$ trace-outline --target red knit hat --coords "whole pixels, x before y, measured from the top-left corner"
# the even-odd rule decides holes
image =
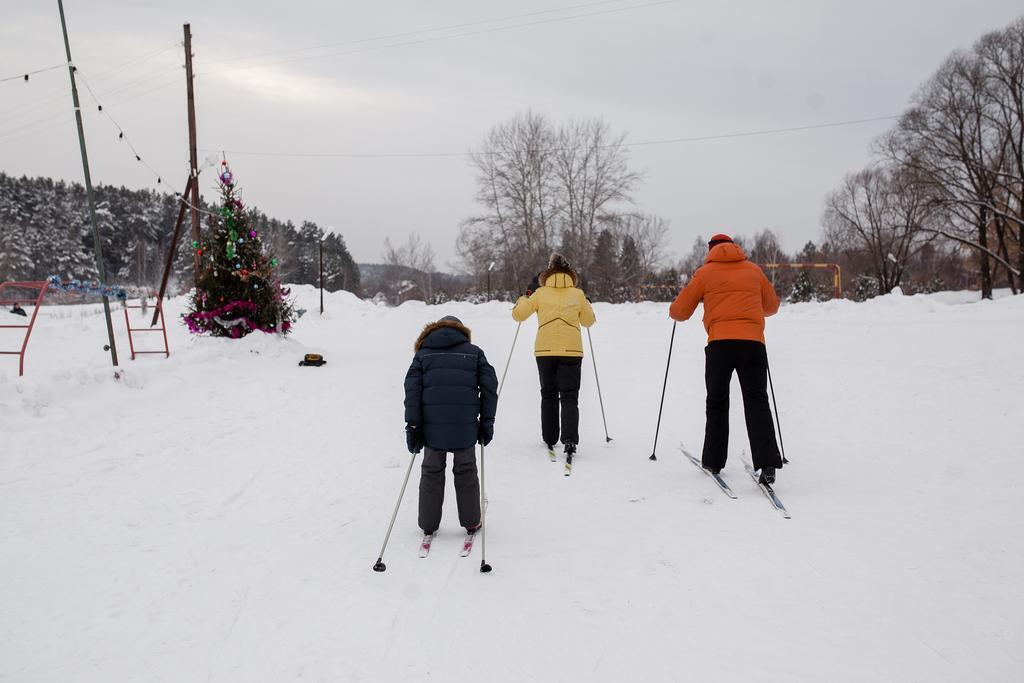
[[[708,245],[709,249],[714,247],[719,244],[726,243],[734,243],[731,237],[725,234],[720,233],[712,236],[710,240]]]

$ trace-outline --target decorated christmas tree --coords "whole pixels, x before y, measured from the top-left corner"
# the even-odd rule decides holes
[[[223,160],[219,179],[221,198],[220,209],[208,220],[207,241],[192,244],[200,259],[199,280],[185,321],[192,333],[234,338],[240,338],[256,330],[267,333],[287,333],[293,324],[294,314],[287,297],[290,292],[281,285],[277,275],[278,260],[267,251],[257,231],[253,229],[251,217],[238,197],[234,179],[227,162]]]

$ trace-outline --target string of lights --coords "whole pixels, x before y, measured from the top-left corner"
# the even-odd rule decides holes
[[[17,112],[27,109],[38,109],[53,102],[62,100],[67,97],[67,87],[62,87],[10,106],[0,111],[4,118],[14,116]],[[101,72],[92,78],[94,83],[98,83],[141,63],[148,61],[172,49],[181,48],[182,42],[174,43],[116,64],[111,68]],[[69,64],[63,63],[58,68],[66,68]]]
[[[465,37],[499,32],[535,26],[569,21],[582,18],[619,13],[669,4],[676,4],[682,0],[657,0],[657,1],[623,7],[597,11],[491,28],[457,33],[414,40],[367,47],[359,49],[315,55],[230,67],[197,73],[197,77],[297,62],[405,47]]]
[[[72,121],[72,113],[62,107],[62,109],[5,130],[0,130],[0,145],[27,135],[32,135],[52,129]],[[130,96],[113,100],[112,104],[122,104],[133,101],[157,91],[183,82],[185,76],[181,75],[171,81],[162,83],[154,88],[148,89],[138,93],[134,93]],[[76,73],[81,77],[81,73],[77,68]],[[106,100],[106,96],[100,95],[104,100]],[[63,96],[67,97],[66,91]]]
[[[0,78],[0,83],[18,80],[25,82],[29,82],[30,76],[50,71],[67,67],[69,63],[65,62],[60,64],[25,72],[12,76]]]
[[[163,176],[144,159],[124,129],[114,118],[99,100],[82,71],[76,69],[76,74],[94,103],[98,112],[104,115],[111,123],[118,132],[118,140],[124,142],[130,150],[136,161],[149,171],[156,180],[157,185],[166,185],[173,193],[175,197],[179,199],[190,208],[194,208],[199,212],[210,216],[219,217],[219,215],[201,208],[193,206],[173,184],[165,181]]]
[[[629,142],[624,142],[619,145],[606,145],[598,149],[610,149],[618,146],[627,147],[634,147],[679,144],[737,138],[772,135],[829,128],[843,127],[898,119],[898,115],[885,116],[788,127],[699,136],[670,138]],[[363,153],[325,152],[294,152],[243,150],[222,150],[226,155],[310,158],[379,159],[404,158],[442,158],[447,157],[466,158],[476,156],[502,156],[501,152],[438,152]],[[562,149],[557,147],[539,150],[539,152],[556,152]],[[206,152],[215,150],[202,149]]]

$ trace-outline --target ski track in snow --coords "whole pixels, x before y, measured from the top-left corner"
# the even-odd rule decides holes
[[[385,558],[387,573],[371,572],[410,457],[404,445],[402,381],[422,324],[450,313],[461,317],[500,375],[515,331],[508,304],[378,307],[344,293],[328,294],[322,319],[314,287],[294,287],[299,306],[309,310],[288,339],[254,335],[238,342],[192,337],[177,322],[185,300],[169,302],[171,359],[148,355],[130,362],[122,312],[113,311],[124,378],[113,380],[99,306],[43,307],[29,346],[25,378],[18,379],[16,357],[0,359],[0,681],[208,680],[212,681],[625,680],[1018,681],[1024,679],[1024,468],[1022,455],[1024,296],[977,303],[966,293],[790,305],[768,322],[769,353],[790,465],[780,471],[776,490],[794,518],[783,520],[743,471],[740,455],[747,446],[738,384],[733,380],[730,459],[723,475],[740,498],[729,500],[676,450],[680,440],[697,454],[703,434],[703,330],[698,319],[678,326],[656,463],[649,460],[670,330],[666,304],[598,305],[593,337],[612,443],[606,445],[589,356],[581,393],[581,446],[568,479],[541,448],[533,321],[524,324],[499,405],[495,441],[487,450],[487,576],[479,572],[483,543],[464,559],[450,474],[442,526],[428,558],[417,558],[418,459]],[[296,367],[305,352],[324,353],[324,368]]]

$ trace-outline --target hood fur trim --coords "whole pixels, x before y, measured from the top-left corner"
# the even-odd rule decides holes
[[[578,286],[579,281],[579,277],[577,272],[571,268],[563,267],[552,267],[541,273],[538,278],[538,282],[540,286],[546,286],[546,281],[550,276],[558,274],[566,274],[571,278],[574,286]]]
[[[461,332],[471,341],[471,330],[462,324],[451,320],[440,320],[426,324],[417,339],[414,345],[414,351],[419,351],[423,343],[427,336],[438,329],[447,328],[451,328]]]

